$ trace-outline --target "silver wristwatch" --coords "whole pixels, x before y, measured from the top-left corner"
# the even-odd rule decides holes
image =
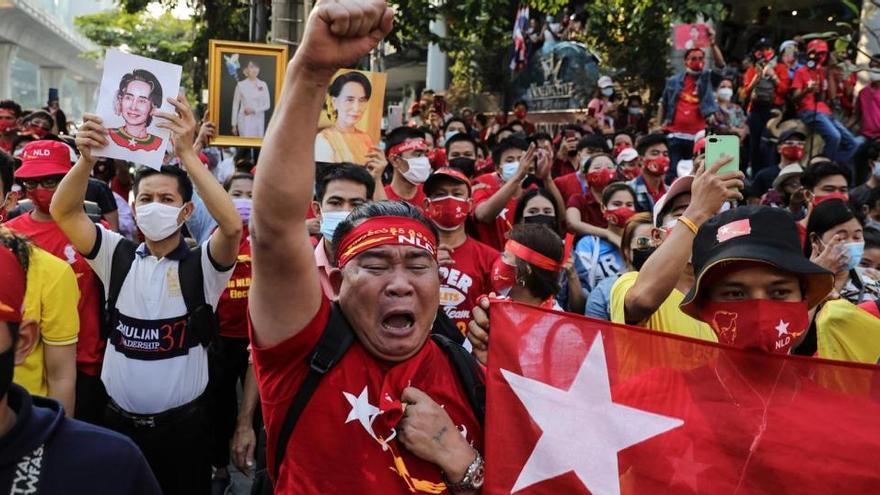
[[[484,482],[484,462],[482,457],[479,452],[475,450],[475,458],[472,463],[468,466],[464,477],[461,481],[454,483],[447,478],[446,473],[443,474],[445,484],[450,493],[456,493],[479,490],[482,486]]]

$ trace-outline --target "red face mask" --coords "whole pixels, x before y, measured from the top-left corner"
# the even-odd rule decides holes
[[[514,114],[516,118],[521,120],[525,118],[527,114],[527,111],[523,109],[519,109],[514,112]]]
[[[35,126],[31,125],[26,129],[26,133],[34,136],[39,139],[41,139],[50,133],[49,131],[39,126]]]
[[[612,156],[616,159],[619,154],[625,149],[630,147],[632,146],[625,144],[627,143],[621,143],[617,145],[616,145],[613,150],[612,152]]]
[[[604,217],[608,222],[608,223],[622,228],[630,218],[637,213],[634,209],[627,207],[620,207],[613,210],[605,210]]]
[[[4,120],[0,120],[0,134],[5,134],[15,130],[16,126],[15,121]]]
[[[686,64],[687,68],[691,70],[691,71],[700,72],[704,69],[705,61],[702,59],[689,59]]]
[[[469,208],[467,200],[450,196],[430,200],[424,214],[434,222],[439,229],[448,231],[457,229],[465,220],[469,213]]]
[[[641,168],[637,166],[631,167],[626,168],[622,167],[620,169],[621,176],[626,180],[632,180],[641,175]]]
[[[708,324],[715,332],[720,343],[746,349],[757,349],[767,352],[786,354],[800,335],[806,331],[809,325],[807,304],[803,301],[797,302],[790,302],[761,299],[757,300],[722,302],[705,302],[700,311],[700,319]]]
[[[664,156],[654,157],[655,158],[644,159],[643,162],[644,168],[651,172],[652,174],[657,175],[664,175],[667,171],[670,165],[670,161],[668,157]]]
[[[54,194],[54,190],[48,190],[38,186],[36,189],[28,191],[27,195],[32,201],[37,209],[43,213],[49,213],[51,201]]]
[[[764,50],[763,54],[764,60],[768,62],[772,60],[774,58],[775,54],[774,50],[770,49],[766,50]]]
[[[507,295],[516,282],[516,266],[507,264],[500,255],[494,262],[491,272],[491,285],[494,292],[499,295]]]
[[[616,174],[615,169],[603,168],[603,169],[591,172],[586,175],[586,182],[588,187],[600,193],[613,179]]]
[[[825,201],[833,199],[839,199],[845,202],[848,202],[849,198],[848,194],[844,193],[836,192],[821,196],[814,196],[811,202],[814,207]]]
[[[788,160],[799,161],[803,157],[804,153],[804,148],[800,145],[784,145],[781,147],[780,154]]]

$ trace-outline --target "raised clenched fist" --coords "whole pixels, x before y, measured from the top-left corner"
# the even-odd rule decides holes
[[[320,0],[313,10],[309,18],[302,45],[295,55],[304,68],[330,77],[340,68],[352,65],[370,52],[391,30],[393,19],[393,12],[386,4],[385,0]]]

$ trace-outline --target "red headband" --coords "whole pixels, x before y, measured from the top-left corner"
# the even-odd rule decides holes
[[[15,322],[20,322],[22,319],[22,308],[25,291],[25,273],[19,261],[9,248],[0,246],[0,280],[3,280],[0,284],[0,321]]]
[[[381,216],[370,218],[351,230],[342,240],[337,250],[338,266],[341,268],[358,255],[372,248],[387,245],[413,246],[427,251],[432,257],[436,257],[436,238],[429,228],[417,220],[412,218],[396,216]]]
[[[409,139],[391,148],[388,152],[388,156],[400,155],[404,153],[409,151],[420,150],[427,150],[427,145],[423,138],[418,138],[414,139]]]
[[[505,245],[505,250],[516,257],[539,268],[550,271],[558,272],[564,268],[567,262],[573,242],[573,235],[570,233],[565,236],[563,257],[561,261],[557,262],[513,240],[508,239]]]

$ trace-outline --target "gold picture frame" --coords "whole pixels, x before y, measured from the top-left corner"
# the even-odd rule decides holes
[[[210,145],[222,146],[260,147],[268,123],[280,97],[288,60],[288,49],[286,45],[267,44],[220,40],[209,40],[209,83],[208,108],[210,120],[215,125],[215,136]]]

